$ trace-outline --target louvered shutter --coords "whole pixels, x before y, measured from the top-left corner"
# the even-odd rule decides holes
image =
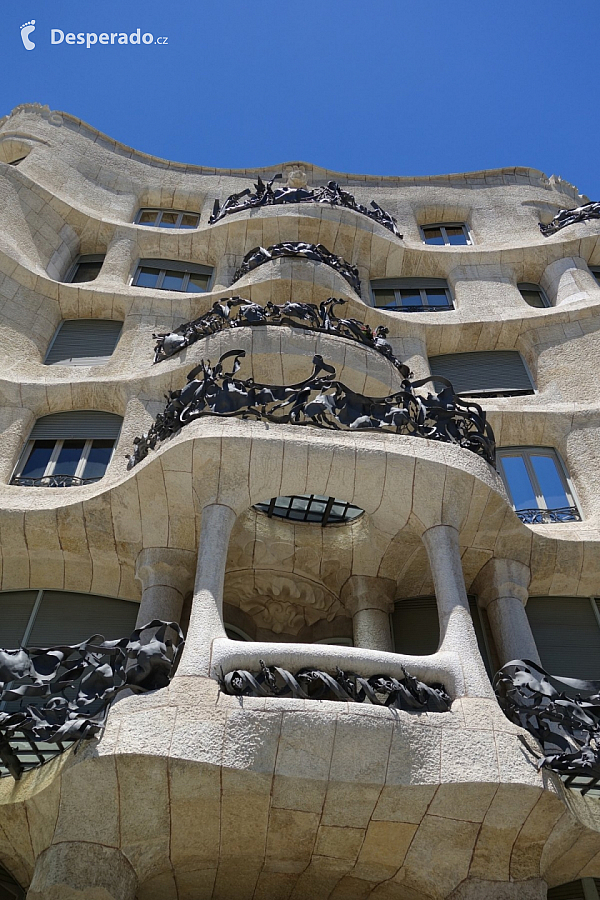
[[[12,591],[0,593],[0,649],[11,650],[20,646],[36,600],[38,592],[34,591]]]
[[[600,897],[600,878],[586,878],[548,889],[547,900],[598,900]]]
[[[115,414],[94,410],[79,410],[59,413],[42,417],[37,420],[30,435],[30,440],[73,439],[92,439],[117,440],[119,435],[122,422],[122,418]]]
[[[395,652],[410,655],[429,655],[436,652],[439,644],[439,622],[436,598],[418,598],[416,599],[399,601],[392,615],[392,624]],[[488,649],[485,642],[484,632],[479,610],[475,598],[469,597],[469,605],[480,652],[489,674],[491,674]]]
[[[526,610],[543,667],[551,674],[562,676],[596,680],[600,678],[600,628],[589,599],[573,597],[545,597],[528,599]]]
[[[116,346],[122,329],[122,322],[113,320],[95,319],[76,319],[63,321],[47,354],[45,364],[49,365],[62,364],[85,366],[98,365],[108,361]]]
[[[520,393],[533,393],[533,386],[521,356],[517,351],[491,351],[450,354],[431,357],[429,361],[432,374],[450,379],[456,393],[478,395],[489,393],[513,392]]]
[[[53,645],[78,643],[96,634],[102,634],[106,639],[111,640],[128,637],[134,629],[139,607],[137,603],[93,595],[62,592],[44,591],[43,598],[32,629],[28,643],[29,647],[48,647]]]
[[[201,274],[211,276],[213,272],[213,267],[189,262],[156,258],[143,258],[138,261],[138,266],[143,267],[150,267],[162,270],[168,270],[189,273]]]

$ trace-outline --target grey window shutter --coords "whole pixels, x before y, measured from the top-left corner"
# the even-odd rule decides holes
[[[119,435],[122,422],[122,418],[115,414],[94,410],[79,410],[54,414],[42,417],[36,422],[29,437],[33,440],[42,439],[48,440],[71,439],[94,439],[117,440]]]
[[[38,592],[34,591],[9,591],[0,593],[0,649],[15,649],[20,646],[36,600]]]
[[[543,667],[551,674],[562,676],[596,680],[600,678],[600,627],[588,598],[568,597],[529,598],[526,606],[526,610]]]
[[[46,647],[62,644],[75,644],[87,639],[95,634],[102,634],[108,641],[129,636],[134,629],[139,607],[137,603],[94,595],[63,592],[45,591],[28,643],[29,647]]]
[[[600,889],[600,879],[586,878],[555,887],[548,890],[547,900],[587,900],[595,895],[593,892],[595,888],[596,896],[600,896],[598,892]],[[584,880],[586,884],[586,888],[584,888]]]
[[[45,365],[65,364],[82,366],[102,364],[110,358],[117,344],[122,328],[123,323],[115,320],[91,319],[76,319],[63,321],[47,354],[45,361]]]
[[[533,386],[519,351],[491,351],[449,354],[432,357],[429,360],[432,375],[444,377],[451,381],[456,393],[474,394],[497,393],[504,392],[533,393]]]

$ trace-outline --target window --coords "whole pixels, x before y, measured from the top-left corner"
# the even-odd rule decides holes
[[[165,228],[190,229],[197,228],[199,223],[200,218],[200,214],[176,210],[162,210],[158,208],[142,208],[138,213],[134,223],[141,225]]]
[[[600,267],[596,266],[590,266],[589,268],[597,283],[600,285]]]
[[[59,364],[85,366],[102,364],[109,360],[117,344],[121,331],[123,323],[115,320],[87,319],[64,320],[60,325],[51,343],[46,356],[45,365],[54,365]]]
[[[525,607],[543,667],[552,675],[594,680],[600,679],[600,612],[597,598],[579,597],[530,597]]]
[[[356,519],[364,512],[361,508],[339,499],[320,495],[308,494],[274,497],[267,503],[259,503],[255,505],[255,509],[265,513],[270,517],[284,518],[296,522],[303,522],[321,524],[322,526],[345,523]]]
[[[138,603],[95,595],[60,591],[38,590],[0,592],[0,649],[15,649],[21,646],[48,647],[64,644],[70,645],[82,642],[95,634],[102,634],[108,641],[129,636],[134,629],[139,607]]]
[[[498,466],[517,515],[525,524],[541,524],[580,521],[581,516],[577,507],[573,492],[563,467],[555,451],[549,448],[506,448],[498,451]]]
[[[405,311],[436,311],[454,309],[452,298],[447,283],[444,279],[400,278],[398,279],[380,279],[371,282],[374,306],[380,308]]]
[[[470,245],[472,242],[467,226],[463,223],[445,223],[423,226],[421,226],[421,231],[422,239],[425,244],[441,246],[458,245]]]
[[[534,388],[522,358],[517,351],[492,351],[449,354],[431,357],[429,361],[432,375],[445,377],[450,380],[456,393],[465,396],[477,396],[497,397],[533,394]]]
[[[547,900],[600,900],[600,878],[583,878],[583,879],[572,882],[549,889],[547,895]]]
[[[20,163],[26,159],[26,155],[21,157],[17,158],[9,162],[9,165],[15,167],[19,165]]]
[[[0,900],[25,900],[26,895],[24,891],[5,868],[0,865]]]
[[[241,629],[235,626],[225,623],[224,628],[225,628],[226,636],[231,640],[248,642],[252,642],[252,638],[245,632]]]
[[[68,272],[64,282],[77,283],[81,283],[95,280],[100,272],[104,259],[104,255],[96,254],[79,257]]]
[[[550,303],[543,290],[538,284],[525,282],[517,284],[517,286],[524,300],[531,306],[537,308],[546,308],[550,306]]]
[[[40,418],[36,423],[11,481],[15,485],[33,487],[67,487],[84,485],[95,482],[102,478],[110,461],[120,430],[122,419],[116,415],[99,411],[85,410],[51,415]]]
[[[206,292],[209,288],[213,271],[212,267],[174,261],[157,259],[140,259],[133,281],[134,286],[189,293]]]

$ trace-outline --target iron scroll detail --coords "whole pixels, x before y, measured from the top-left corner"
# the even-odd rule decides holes
[[[0,650],[0,766],[17,780],[25,769],[41,764],[73,742],[97,736],[102,731],[110,704],[120,693],[127,690],[136,694],[147,693],[167,686],[183,648],[183,634],[177,624],[153,620],[124,639],[107,641],[99,634],[77,645],[64,645],[43,649]],[[55,750],[39,749],[38,742],[55,745]]]
[[[295,674],[278,666],[268,666],[260,659],[261,672],[254,673],[244,670],[236,670],[227,674],[220,672],[218,679],[222,692],[233,696],[274,697],[289,697],[300,699],[329,700],[360,703],[367,702],[374,705],[409,711],[443,712],[450,710],[451,700],[441,685],[428,686],[411,675],[403,668],[403,678],[400,680],[388,675],[378,675],[366,678],[352,672],[346,673],[337,668],[335,677],[324,671],[307,667],[300,670]]]
[[[539,227],[543,236],[550,236],[562,229],[576,223],[583,222],[600,218],[600,202],[597,201],[588,203],[572,209],[561,209],[548,224],[539,223]]]
[[[310,190],[305,186],[286,186],[274,189],[272,185],[283,177],[279,172],[270,181],[264,182],[259,175],[254,187],[254,194],[249,188],[241,192],[232,194],[221,205],[219,200],[215,199],[212,213],[209,219],[209,225],[214,224],[229,215],[243,211],[269,206],[295,203],[318,203],[350,209],[370,218],[390,231],[397,237],[403,239],[398,230],[396,219],[374,201],[370,203],[371,209],[357,202],[353,195],[342,189],[336,181],[330,180],[327,185]]]
[[[335,431],[346,430],[353,431],[376,430],[457,444],[477,454],[494,466],[495,444],[493,432],[481,407],[456,396],[449,380],[436,376],[412,382],[404,378],[401,390],[388,396],[373,398],[357,393],[336,379],[336,370],[318,354],[313,357],[313,373],[303,381],[287,386],[261,384],[250,378],[242,380],[235,377],[245,350],[231,350],[223,355],[215,366],[204,360],[187,374],[188,382],[182,390],[168,391],[164,412],[158,414],[148,432],[134,439],[134,452],[127,457],[129,470],[145,458],[158,444],[192,422],[205,416],[253,418],[278,424],[307,425]],[[434,383],[444,385],[440,391],[422,396],[415,390]],[[231,359],[233,363],[232,371],[225,371],[224,362]]]
[[[495,676],[494,685],[500,706],[510,721],[528,731],[541,744],[542,754],[536,755],[538,768],[546,768],[561,776],[567,785],[577,787],[584,793],[600,785],[600,682],[552,676],[531,660],[515,660],[506,664]]]
[[[315,244],[299,241],[285,241],[266,248],[258,246],[249,251],[244,257],[243,262],[234,274],[232,284],[236,282],[251,271],[260,266],[277,258],[286,257],[304,258],[327,265],[337,271],[351,286],[356,293],[360,296],[360,281],[357,267],[350,264],[341,257],[334,254],[321,244]]]
[[[409,369],[395,357],[392,347],[386,339],[388,329],[380,325],[374,331],[368,325],[355,318],[340,318],[335,312],[335,307],[347,303],[344,299],[332,297],[318,305],[311,303],[289,302],[276,306],[270,301],[264,306],[237,296],[214,302],[212,309],[204,315],[180,326],[172,332],[152,335],[156,340],[154,364],[169,358],[200,339],[229,328],[270,325],[280,325],[329,334],[355,341],[377,351],[387,358],[401,373],[406,378],[410,377]]]

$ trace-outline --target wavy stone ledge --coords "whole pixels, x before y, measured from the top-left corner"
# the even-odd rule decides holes
[[[360,281],[357,267],[353,266],[341,257],[330,252],[324,245],[298,241],[285,241],[266,248],[260,247],[255,247],[246,254],[240,267],[235,271],[232,282],[233,284],[254,269],[277,258],[284,257],[302,258],[325,264],[338,272],[349,284],[360,297]]]

